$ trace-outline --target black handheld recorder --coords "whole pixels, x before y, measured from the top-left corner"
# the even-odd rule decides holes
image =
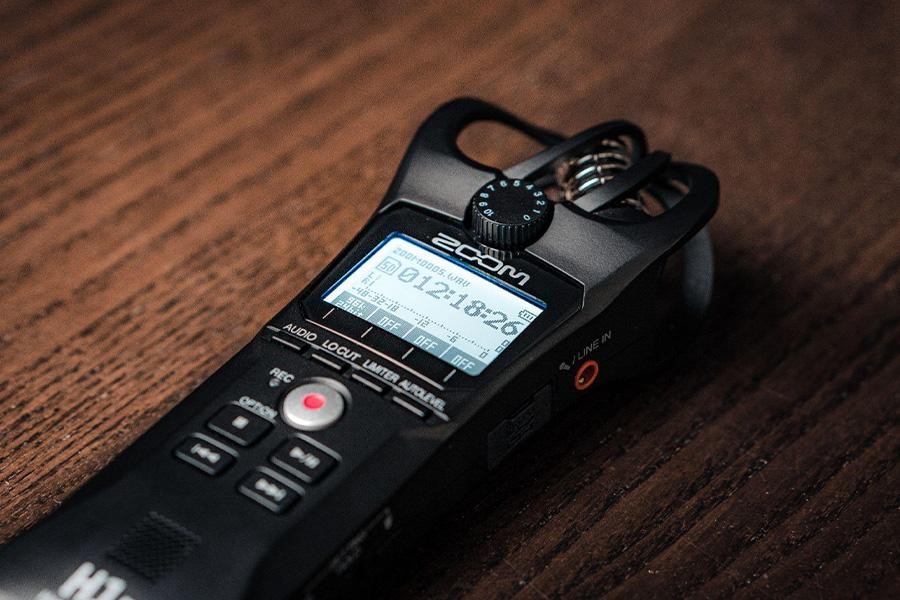
[[[380,207],[344,251],[240,351],[53,514],[0,549],[0,600],[225,600],[347,597],[385,566],[392,552],[411,539],[555,414],[597,384],[632,377],[655,367],[686,337],[711,300],[713,254],[705,227],[718,205],[718,182],[710,170],[649,151],[642,130],[624,121],[601,124],[568,138],[529,124],[496,107],[474,99],[457,99],[437,109],[418,130]],[[536,139],[545,149],[503,170],[476,162],[459,151],[459,131],[475,121],[496,121]],[[674,302],[661,303],[665,263],[677,251],[681,259],[680,289]]]

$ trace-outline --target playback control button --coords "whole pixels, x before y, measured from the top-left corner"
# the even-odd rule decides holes
[[[239,492],[260,504],[275,513],[281,513],[287,510],[300,499],[299,490],[294,488],[264,468],[257,468],[245,477],[240,483],[238,487]]]
[[[234,456],[223,448],[204,439],[192,436],[186,439],[176,447],[174,453],[177,458],[195,467],[209,475],[216,476],[225,471],[235,460]]]
[[[283,445],[272,455],[271,462],[301,480],[309,484],[313,484],[321,480],[338,462],[335,456],[320,447],[302,439],[291,439]]]
[[[272,426],[270,422],[235,405],[228,405],[218,412],[207,424],[209,428],[234,442],[243,446],[250,446],[266,433]]]
[[[325,378],[316,378],[294,388],[287,393],[282,402],[281,413],[284,420],[287,424],[297,429],[308,431],[321,430],[331,425],[339,419],[343,413],[349,393],[343,385],[333,379]]]

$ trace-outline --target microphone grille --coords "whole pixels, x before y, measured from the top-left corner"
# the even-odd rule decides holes
[[[201,542],[201,537],[170,518],[156,512],[149,512],[126,532],[107,553],[110,558],[134,571],[152,583],[180,565],[194,550]]]

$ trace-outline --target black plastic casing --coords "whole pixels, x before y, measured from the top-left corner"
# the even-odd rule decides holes
[[[494,119],[541,134],[506,113],[475,100],[459,100],[440,108],[419,130],[380,209],[338,257],[239,352],[52,515],[0,550],[0,599],[61,598],[60,587],[85,561],[121,580],[125,590],[109,600],[223,600],[339,597],[372,580],[397,547],[413,538],[530,435],[582,393],[574,386],[576,370],[589,359],[599,363],[601,383],[635,375],[652,348],[655,325],[644,314],[647,299],[655,294],[663,261],[696,233],[714,213],[718,192],[714,176],[701,167],[680,164],[692,186],[683,200],[662,215],[642,223],[604,222],[558,204],[549,228],[540,239],[521,254],[481,259],[465,224],[471,195],[501,172],[468,160],[454,144],[458,132],[473,120]],[[547,303],[546,310],[476,378],[456,372],[446,380],[410,369],[402,358],[369,347],[361,335],[367,324],[322,302],[321,294],[392,233],[401,233]],[[345,386],[351,399],[339,422],[321,431],[297,432],[274,414],[289,387],[312,377],[330,378]],[[340,459],[337,466],[319,482],[307,485],[274,467],[269,457],[284,441],[298,435],[328,449]],[[243,448],[209,430],[206,422],[230,402],[247,406],[250,398],[272,422],[272,429],[256,444]],[[303,494],[300,502],[277,515],[236,491],[241,479],[256,467],[263,467]],[[196,432],[234,453],[235,464],[214,478],[173,457],[174,447]],[[170,523],[168,544],[151,534],[135,543],[133,534],[150,515]],[[326,356],[345,369],[341,374],[311,359],[310,350]],[[293,376],[292,384],[271,386],[273,369]],[[378,394],[351,375],[362,375],[388,390]],[[370,368],[373,363],[395,375],[384,378]],[[447,239],[455,240],[466,252],[456,255]]]

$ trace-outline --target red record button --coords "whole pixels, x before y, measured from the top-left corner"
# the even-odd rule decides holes
[[[326,399],[323,395],[318,393],[312,392],[304,396],[302,401],[304,406],[308,409],[313,410],[317,410],[323,407],[326,403]]]
[[[314,378],[294,388],[287,393],[282,402],[281,409],[281,416],[287,424],[297,429],[309,431],[319,430],[328,427],[338,420],[344,411],[345,404],[349,398],[349,393],[343,385],[329,378]]]

